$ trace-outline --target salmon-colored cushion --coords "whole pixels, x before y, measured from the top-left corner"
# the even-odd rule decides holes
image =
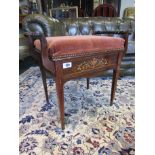
[[[52,50],[50,50],[52,56],[62,56],[68,54],[72,54],[86,52],[91,52],[104,51],[111,50],[124,49],[124,39],[120,38],[109,37],[105,36],[94,36],[96,35],[87,36],[81,35],[83,36],[66,36],[50,37],[46,37],[48,45],[48,48]],[[37,39],[34,43],[35,47],[40,50],[40,41],[38,40]]]

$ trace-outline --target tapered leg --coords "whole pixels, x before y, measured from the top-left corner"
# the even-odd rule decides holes
[[[111,95],[110,106],[114,105],[113,104],[113,101],[115,97],[115,93],[117,84],[117,82],[119,75],[119,69],[114,69],[113,71],[113,75],[112,84]]]
[[[64,92],[62,80],[58,78],[56,78],[56,84],[57,96],[59,104],[59,108],[60,116],[61,126],[63,130],[65,128],[64,121]]]
[[[41,63],[39,65],[42,77],[43,85],[45,93],[46,101],[48,103],[49,103],[48,92],[46,80],[46,74],[44,69]]]
[[[89,89],[89,83],[90,79],[88,77],[87,79],[87,89]]]

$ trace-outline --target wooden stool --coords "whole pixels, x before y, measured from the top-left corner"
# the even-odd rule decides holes
[[[119,75],[120,65],[122,57],[126,51],[127,47],[127,39],[118,38],[92,35],[93,36],[69,36],[51,37],[47,37],[41,36],[39,40],[35,40],[34,44],[36,49],[41,52],[42,63],[45,69],[53,74],[56,82],[56,88],[59,105],[61,124],[62,130],[65,127],[64,122],[64,91],[63,87],[65,82],[72,79],[82,77],[91,78],[89,77],[96,76],[102,74],[104,70],[113,69],[113,79],[112,83],[111,96],[110,105],[112,105],[114,99],[117,82]],[[87,88],[89,87],[88,82],[89,84],[89,78],[87,81]]]

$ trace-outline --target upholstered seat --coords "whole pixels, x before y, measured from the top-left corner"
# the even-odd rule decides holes
[[[50,49],[49,51],[49,55],[51,55],[53,57],[68,55],[76,54],[88,53],[97,51],[97,52],[101,51],[102,52],[111,50],[124,49],[124,39],[120,38],[109,37],[105,36],[97,36],[93,35],[95,36],[69,36],[51,37],[46,37],[48,49]],[[40,41],[38,40],[37,39],[34,43],[35,47],[40,50]]]

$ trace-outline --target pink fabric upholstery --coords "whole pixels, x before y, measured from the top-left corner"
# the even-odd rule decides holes
[[[55,56],[61,56],[67,54],[72,54],[86,52],[91,52],[113,50],[120,49],[124,49],[124,39],[120,38],[109,37],[105,36],[95,36],[90,35],[92,36],[67,36],[51,37],[47,37],[48,48],[51,49],[52,55]],[[38,49],[40,49],[40,41],[38,40],[37,39],[34,43],[35,47]]]

